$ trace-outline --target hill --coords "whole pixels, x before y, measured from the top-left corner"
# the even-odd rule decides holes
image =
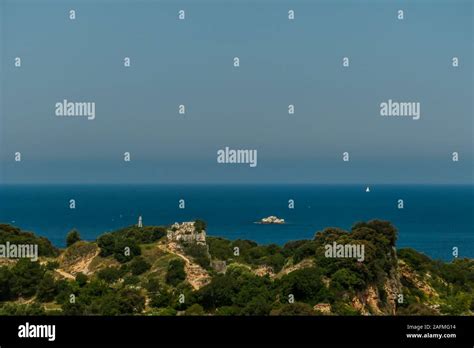
[[[231,240],[206,236],[206,222],[198,221],[167,226],[128,227],[102,235],[95,241],[78,240],[63,250],[55,249],[47,239],[5,224],[0,225],[0,242],[39,243],[39,262],[34,262],[28,259],[4,260],[0,267],[0,314],[7,315],[285,315],[474,315],[474,259],[456,259],[451,262],[436,261],[412,249],[396,249],[397,231],[391,223],[377,220],[356,223],[349,232],[331,227],[316,233],[312,240],[293,241],[283,245],[261,245],[249,240]]]

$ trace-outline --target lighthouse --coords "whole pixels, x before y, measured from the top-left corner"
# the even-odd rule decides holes
[[[140,228],[143,227],[142,218],[142,216],[139,216],[138,220],[138,224],[136,225]]]

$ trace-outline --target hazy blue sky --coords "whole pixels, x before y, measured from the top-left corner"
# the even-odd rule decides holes
[[[0,124],[2,181],[7,183],[180,182],[395,183],[473,183],[473,1],[421,1],[242,1],[26,1],[0,0],[1,90]],[[407,118],[384,118],[379,115],[379,104],[389,99],[421,102],[421,119],[417,121]],[[258,166],[224,165],[216,163],[216,151],[226,146],[258,150]],[[55,103],[63,100],[96,102],[96,119],[55,117]],[[186,9],[186,20],[180,22],[176,16],[179,9]],[[296,10],[296,19],[290,22],[286,16],[289,9]],[[350,56],[350,67],[345,69],[341,65],[343,56]],[[22,163],[15,163],[12,156],[17,151],[22,152]],[[451,162],[452,151],[459,151],[461,162]],[[70,9],[76,9],[77,19],[73,22],[67,17]],[[397,20],[397,9],[405,9],[405,21]],[[178,104],[186,104],[186,116],[178,115]],[[345,164],[341,158],[344,151],[350,152],[351,161]],[[456,69],[451,66],[452,56],[459,57],[460,66]],[[124,164],[122,154],[131,151],[132,161]],[[130,68],[122,67],[125,55],[133,60]],[[14,57],[22,57],[22,68],[14,68]],[[296,115],[287,115],[288,104],[295,104]],[[241,59],[241,68],[232,67],[235,55]]]

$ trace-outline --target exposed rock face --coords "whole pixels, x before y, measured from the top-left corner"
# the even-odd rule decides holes
[[[207,271],[197,264],[186,262],[185,266],[186,278],[187,280],[195,290],[198,290],[212,281]]]
[[[318,303],[313,307],[313,311],[314,310],[323,314],[331,314],[331,305],[328,303]]]
[[[279,278],[294,271],[305,268],[314,266],[314,260],[309,258],[307,258],[296,264],[285,265],[281,271],[276,275],[276,278]]]
[[[270,275],[268,276],[273,277],[275,276],[274,271],[272,267],[265,265],[263,265],[258,267],[254,270],[254,274],[256,274],[257,276],[261,276]]]
[[[364,291],[360,293],[351,300],[351,304],[355,309],[359,310],[362,315],[367,315],[374,314],[378,315],[383,314],[379,306],[379,299],[378,292],[376,288],[372,286],[368,286]]]
[[[372,313],[378,315],[383,314],[381,309],[379,307],[379,296],[378,291],[375,287],[371,286],[367,287],[365,296],[367,305],[370,309]]]
[[[275,216],[268,216],[270,217],[262,218],[260,221],[261,224],[284,224],[285,222],[285,220],[283,219],[281,219]]]
[[[355,296],[351,301],[351,303],[352,307],[359,311],[362,315],[367,315],[368,313],[364,303],[363,304],[359,298],[360,297]]]
[[[206,233],[204,230],[200,232],[196,231],[196,229],[193,222],[184,222],[180,224],[180,223],[175,222],[167,232],[167,238],[169,242],[181,242],[190,243],[194,242],[200,245],[206,245]]]
[[[65,251],[59,258],[60,268],[64,273],[68,273],[74,276],[79,272],[84,274],[89,275],[93,273],[90,267],[91,263],[94,258],[98,256],[100,251],[97,245],[93,243],[83,242],[85,241],[79,241],[74,244]]]
[[[426,281],[415,272],[404,262],[400,260],[398,265],[400,276],[406,280],[411,283],[417,288],[423,292],[429,297],[437,297],[439,296],[435,289]],[[429,274],[426,276],[430,276]]]
[[[227,268],[226,261],[216,260],[211,260],[211,267],[218,273],[225,273]]]
[[[383,285],[383,290],[385,293],[385,300],[382,302],[381,295],[377,287],[372,285],[367,287],[365,290],[353,298],[351,302],[353,307],[358,310],[359,310],[362,315],[376,314],[374,315],[395,315],[397,306],[396,302],[399,294],[401,293],[402,286],[400,280],[400,276],[398,267],[392,267]],[[391,256],[395,258],[395,265],[400,262],[396,258],[395,253]]]
[[[400,280],[399,274],[397,269],[392,269],[390,272],[390,277],[386,281],[384,285],[384,289],[386,294],[386,300],[388,308],[388,313],[386,314],[395,315],[396,313],[398,295],[402,292],[402,286]]]

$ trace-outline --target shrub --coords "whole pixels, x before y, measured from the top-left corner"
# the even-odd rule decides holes
[[[147,271],[151,268],[151,265],[142,257],[135,257],[132,261],[130,265],[131,273],[134,275],[138,275],[142,274]]]
[[[46,314],[44,308],[40,304],[36,303],[28,304],[24,304],[6,303],[0,307],[0,316],[6,315],[17,316],[42,316]]]
[[[97,272],[97,274],[98,278],[107,282],[108,283],[113,283],[115,282],[124,275],[124,272],[120,269],[116,267],[106,267]]]
[[[168,307],[172,305],[172,294],[169,292],[165,290],[161,291],[157,294],[152,295],[150,298],[150,306],[159,308],[162,307]]]
[[[44,302],[48,302],[53,301],[55,297],[58,293],[58,289],[54,278],[50,272],[46,272],[37,287],[37,299]]]
[[[0,244],[6,244],[7,241],[13,244],[34,244],[38,245],[38,252],[39,256],[44,256],[53,257],[58,255],[59,253],[58,249],[53,246],[49,240],[43,237],[39,237],[34,234],[35,233],[22,231],[20,229],[7,224],[0,224]]]
[[[197,219],[194,223],[194,227],[197,232],[203,232],[201,231],[206,230],[207,226],[206,222],[202,220]]]
[[[185,314],[187,316],[201,316],[205,314],[204,310],[202,306],[198,304],[194,304],[192,305],[186,309]]]
[[[192,257],[196,263],[200,265],[202,267],[208,269],[210,268],[210,260],[208,252],[206,246],[195,244],[197,243],[190,243],[183,246],[186,254]]]
[[[214,237],[208,237],[207,239],[207,243],[209,247],[209,252],[212,257],[219,260],[227,260],[233,257],[231,242],[222,238]]]
[[[329,292],[326,288],[321,279],[321,275],[317,268],[309,268],[301,269],[290,273],[281,278],[276,285],[277,285],[282,298],[287,299],[289,294],[293,294],[296,301],[305,302],[312,304],[315,304],[319,302],[327,302],[331,297]]]
[[[67,235],[66,239],[66,243],[67,247],[68,247],[77,242],[81,240],[79,232],[77,230],[73,229]]]
[[[85,286],[87,284],[88,278],[86,275],[80,272],[78,274],[77,272],[75,279],[77,284],[81,287]]]
[[[271,310],[270,315],[287,316],[310,316],[315,314],[312,307],[309,305],[305,303],[299,302],[294,302],[296,303],[289,304],[285,304],[278,308]]]
[[[183,261],[179,259],[174,259],[176,260],[171,260],[169,263],[167,272],[166,277],[166,282],[171,285],[175,286],[185,280],[186,276],[186,274],[184,268],[184,261]]]
[[[19,259],[11,271],[12,278],[11,281],[11,293],[16,297],[30,297],[34,295],[37,290],[37,286],[43,278],[44,272],[44,268],[37,262],[33,262],[28,259]]]
[[[141,254],[141,250],[139,246],[137,241],[131,238],[125,237],[123,235],[110,233],[106,233],[98,238],[97,243],[101,250],[99,254],[103,257],[106,257],[112,254],[116,260],[122,263],[129,261],[134,257]]]

